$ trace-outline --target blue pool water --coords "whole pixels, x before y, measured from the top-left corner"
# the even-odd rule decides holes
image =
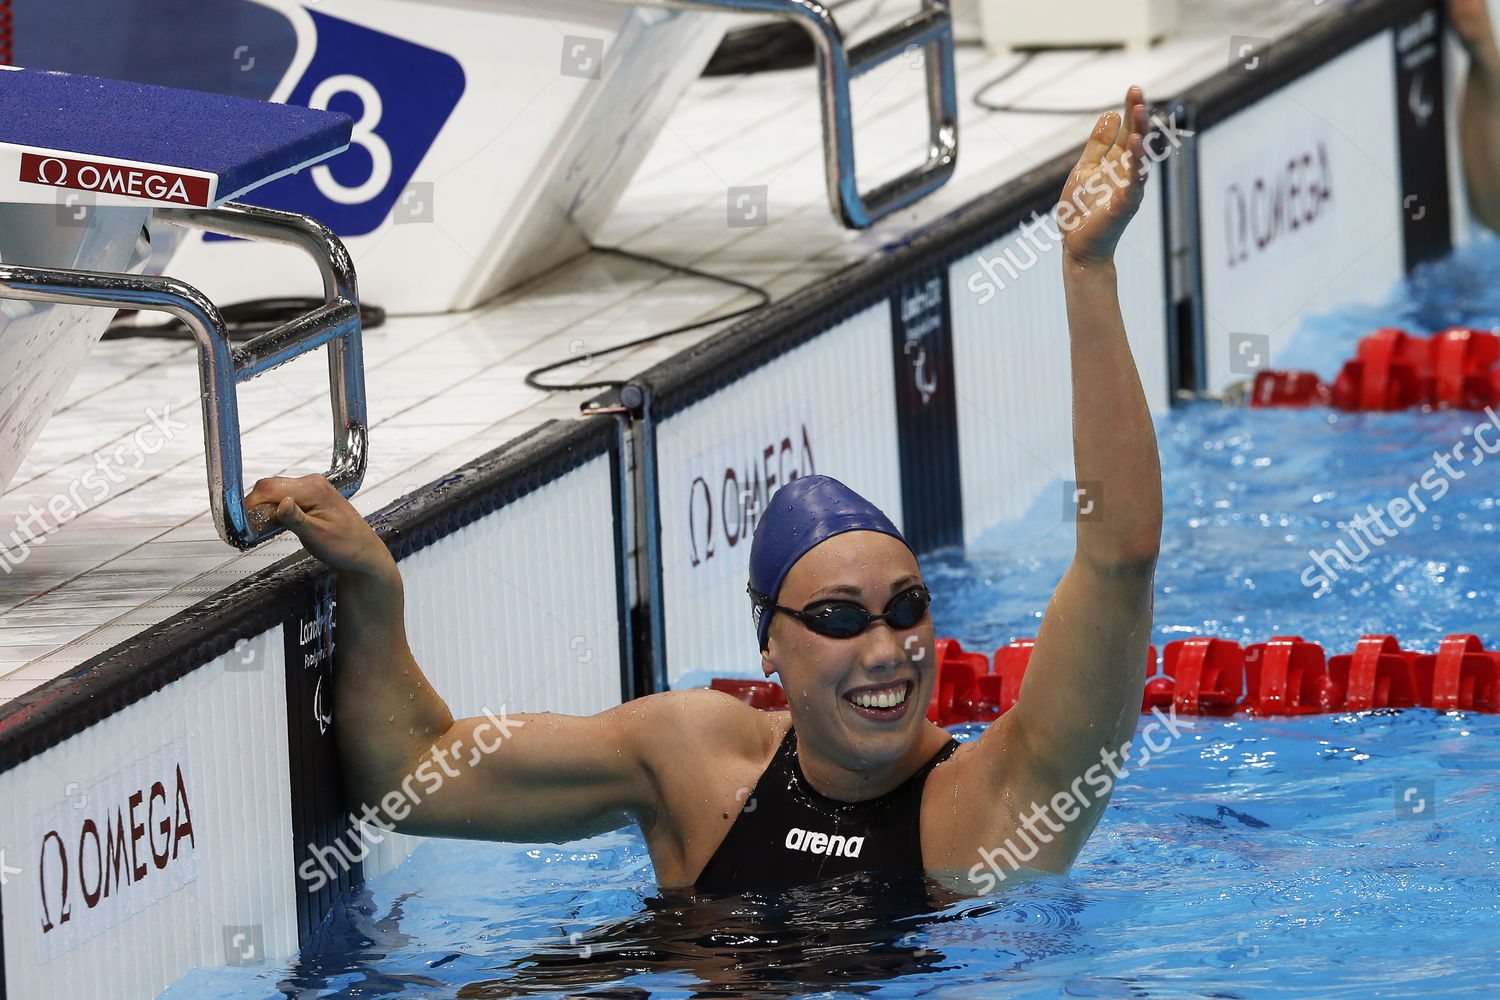
[[[1008,884],[1000,893],[932,908],[903,884],[819,887],[783,895],[701,903],[658,891],[641,837],[629,830],[562,847],[430,842],[336,916],[321,945],[287,967],[201,970],[183,979],[167,997],[757,997],[1444,998],[1500,996],[1500,717],[1418,710],[1291,719],[1182,721],[1182,736],[1118,784],[1109,812],[1070,874]],[[1202,633],[1245,642],[1294,633],[1344,652],[1365,632],[1392,632],[1409,648],[1432,650],[1444,634],[1467,631],[1500,646],[1499,457],[1468,466],[1412,525],[1376,547],[1318,594],[1302,581],[1312,551],[1333,547],[1351,516],[1401,495],[1483,416],[1469,413],[1336,414],[1329,411],[1243,411],[1200,402],[1159,421],[1166,507],[1155,611],[1156,643]],[[995,527],[974,551],[925,559],[938,630],[982,651],[1030,634],[1072,553],[1072,531],[1050,493],[1020,522]],[[1489,243],[1422,274],[1381,309],[1354,309],[1310,321],[1276,366],[1309,368],[1330,379],[1360,336],[1383,324],[1425,334],[1457,322],[1500,327],[1500,244]]]
[[[1119,783],[1107,817],[1068,876],[1051,876],[929,915],[892,905],[851,902],[843,891],[697,907],[661,905],[641,838],[622,832],[559,848],[430,841],[398,870],[374,880],[326,945],[289,969],[200,971],[185,978],[167,997],[599,996],[620,997],[1084,997],[1487,998],[1499,996],[1496,832],[1500,827],[1500,719],[1419,712],[1282,721],[1193,721],[1178,744]],[[1397,819],[1395,788],[1407,780],[1432,782],[1430,809],[1421,819]]]

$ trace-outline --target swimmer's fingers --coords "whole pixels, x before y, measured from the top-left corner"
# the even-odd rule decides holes
[[[1143,139],[1148,127],[1145,101],[1142,89],[1139,85],[1130,85],[1125,96],[1114,141],[1114,146],[1122,152],[1129,149],[1135,139]]]
[[[336,499],[344,499],[323,476],[317,474],[303,477],[272,477],[257,481],[244,501],[253,523],[269,519],[277,522],[300,537],[322,534],[327,527],[338,520]]]
[[[277,508],[288,498],[308,507],[327,505],[327,496],[319,496],[325,486],[330,491],[337,493],[323,476],[316,474],[302,477],[271,477],[258,480],[243,500],[247,508],[261,508],[263,513],[275,513]]]
[[[1134,150],[1133,161],[1143,155],[1144,138],[1149,128],[1143,92],[1139,86],[1133,84],[1127,91],[1121,114],[1110,110],[1101,115],[1079,160],[1078,169],[1086,172],[1101,165],[1107,156],[1125,154]]]
[[[374,572],[389,569],[391,558],[384,544],[354,507],[321,474],[298,477],[275,477],[259,480],[244,500],[253,520],[269,517],[297,536],[308,552],[337,571]]]
[[[1127,155],[1126,162],[1130,171],[1131,185],[1125,195],[1132,205],[1138,204],[1144,193],[1144,185],[1149,173],[1149,161],[1146,156],[1143,145],[1139,139],[1135,143]]]
[[[1149,165],[1145,149],[1145,137],[1149,130],[1149,124],[1146,105],[1142,89],[1136,84],[1128,88],[1115,144],[1122,161],[1129,170],[1136,189],[1132,194],[1139,196],[1139,186],[1147,177]]]
[[[1065,224],[1064,246],[1074,259],[1084,261],[1106,261],[1112,259],[1118,239],[1142,201],[1149,164],[1145,144],[1148,122],[1143,92],[1134,85],[1127,92],[1122,113],[1110,111],[1100,117],[1064,190],[1062,201],[1077,211],[1070,211],[1071,220]]]
[[[1122,107],[1122,111],[1118,118],[1118,123],[1112,145],[1112,152],[1122,153],[1128,149],[1133,121],[1131,95],[1128,91]]]
[[[1086,172],[1099,166],[1115,144],[1121,127],[1121,118],[1118,113],[1111,111],[1101,115],[1081,156],[1076,171]]]

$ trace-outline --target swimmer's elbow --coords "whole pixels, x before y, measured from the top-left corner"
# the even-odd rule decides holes
[[[1159,543],[1154,540],[1148,543],[1130,546],[1112,546],[1102,553],[1097,546],[1086,550],[1080,547],[1079,554],[1095,573],[1107,579],[1129,581],[1153,578],[1160,551]]]
[[[1158,507],[1151,516],[1139,516],[1121,520],[1120,524],[1078,522],[1076,553],[1087,564],[1108,576],[1147,576],[1153,570],[1160,553],[1162,526],[1160,511]]]

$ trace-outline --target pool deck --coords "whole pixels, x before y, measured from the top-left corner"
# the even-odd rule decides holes
[[[218,539],[208,507],[195,347],[186,341],[101,341],[26,458],[0,504],[0,684],[2,704],[300,549],[289,534],[243,554]],[[846,231],[831,217],[826,199],[814,69],[699,80],[679,106],[596,241],[757,284],[779,299],[873,255],[1081,142],[1094,115],[990,113],[975,107],[972,96],[1020,58],[990,55],[959,32],[960,156],[954,178],[935,195],[865,231]],[[546,376],[561,381],[624,380],[719,331],[719,324],[598,360],[592,355],[612,345],[748,305],[749,295],[605,254],[590,253],[470,312],[394,319],[364,334],[371,449],[365,485],[352,502],[366,516],[550,419],[577,419],[583,392],[544,393],[523,386],[526,371],[553,360],[577,356],[578,364]],[[1036,106],[1091,107],[1118,101],[1127,82],[1142,83],[1148,96],[1179,92],[1224,68],[1233,35],[1282,38],[1311,19],[1337,15],[1332,3],[1185,2],[1181,32],[1144,55],[1076,50],[1048,51],[988,95],[990,100]],[[319,351],[241,387],[245,479],[324,472],[331,441],[325,361]],[[901,58],[857,79],[854,94],[862,186],[868,188],[913,166],[925,147],[922,74]],[[735,228],[726,223],[726,188],[767,185],[768,222]],[[857,40],[915,10],[915,4],[879,0],[853,36]],[[102,457],[118,479],[99,502],[76,484]],[[11,545],[11,532],[41,532],[27,547]],[[367,301],[380,303],[379,288],[363,288]]]

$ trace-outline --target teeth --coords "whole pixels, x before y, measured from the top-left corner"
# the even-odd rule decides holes
[[[856,705],[869,708],[893,708],[905,702],[907,692],[906,685],[901,687],[877,693],[863,692],[852,696],[850,700]]]

